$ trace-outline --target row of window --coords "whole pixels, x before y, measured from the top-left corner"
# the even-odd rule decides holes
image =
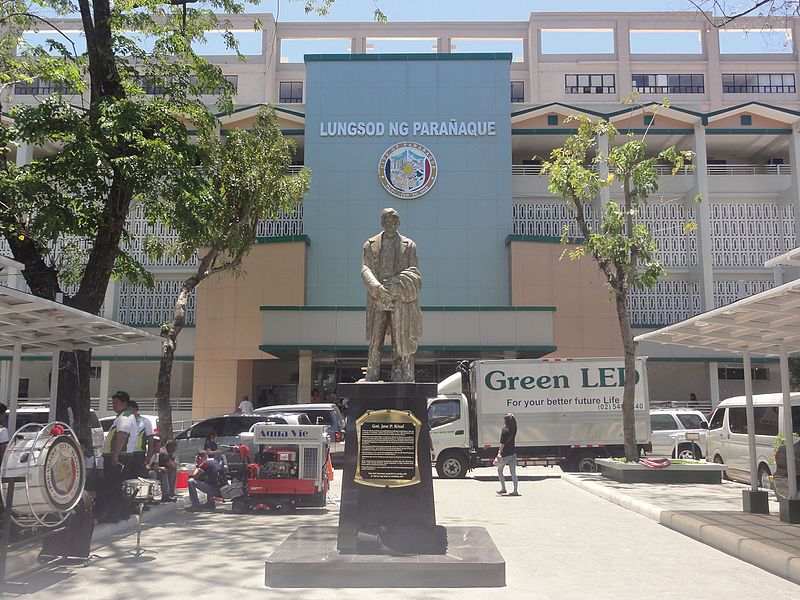
[[[47,81],[36,77],[32,82],[17,82],[15,85],[15,95],[48,95],[57,93],[64,95],[77,93],[73,90],[70,90],[66,84],[62,82]],[[165,90],[155,79],[143,77],[138,81],[146,95],[160,96],[164,94]],[[224,75],[225,80],[232,84],[235,90],[238,90],[238,75]],[[197,77],[192,77],[189,83],[193,85],[197,83]]]
[[[729,412],[728,416],[729,426],[731,433],[747,434],[746,407],[727,407],[717,409],[709,422],[709,430],[719,429],[723,426],[725,411]],[[777,407],[755,407],[754,408],[755,435],[777,436],[779,432],[779,424],[778,420],[779,414]],[[791,406],[793,432],[797,433],[800,428],[800,406]]]
[[[648,94],[666,94],[705,93],[704,78],[703,74],[636,74],[632,76],[632,91]],[[796,93],[795,75],[791,73],[784,74],[722,74],[723,93]],[[565,76],[565,94],[615,94],[615,74],[570,74]]]

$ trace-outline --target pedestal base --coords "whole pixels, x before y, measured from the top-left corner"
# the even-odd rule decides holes
[[[748,513],[757,514],[769,514],[769,503],[768,492],[762,491],[742,490],[743,504],[743,511]]]
[[[780,521],[792,524],[800,524],[800,499],[789,499],[778,495]]]
[[[331,526],[300,527],[265,560],[265,583],[268,588],[408,588],[505,587],[505,562],[486,530],[480,527],[447,527],[448,546],[447,554],[398,556],[343,554],[336,550],[337,528]]]

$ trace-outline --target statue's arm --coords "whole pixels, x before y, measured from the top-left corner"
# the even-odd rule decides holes
[[[362,280],[369,294],[376,297],[379,295],[381,289],[385,289],[384,287],[375,275],[369,266],[370,260],[370,249],[368,241],[363,247],[361,272]]]

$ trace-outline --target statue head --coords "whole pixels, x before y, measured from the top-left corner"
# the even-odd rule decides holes
[[[399,213],[393,208],[384,208],[381,214],[380,222],[385,232],[393,235],[396,233],[399,227],[400,221]]]

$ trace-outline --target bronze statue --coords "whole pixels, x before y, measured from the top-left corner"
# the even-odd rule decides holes
[[[380,377],[381,354],[388,329],[392,342],[392,364],[391,379],[395,382],[413,382],[415,378],[414,358],[417,348],[417,341],[422,332],[422,316],[419,304],[419,294],[422,282],[414,241],[399,234],[400,216],[394,208],[385,208],[380,215],[383,232],[367,240],[364,245],[361,271],[362,279],[367,290],[366,335],[369,345],[366,381],[378,381]]]

